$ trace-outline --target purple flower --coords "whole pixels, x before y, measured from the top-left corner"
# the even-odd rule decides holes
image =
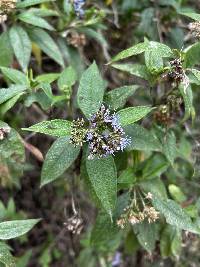
[[[112,267],[116,267],[120,265],[121,261],[121,253],[117,251],[114,256],[112,262]]]
[[[76,13],[79,18],[83,18],[84,14],[84,11],[82,7],[84,6],[85,2],[85,0],[74,0],[73,5],[74,5],[74,9]]]

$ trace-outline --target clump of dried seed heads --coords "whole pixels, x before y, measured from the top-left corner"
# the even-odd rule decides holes
[[[154,207],[149,204],[143,203],[143,207],[142,209],[138,203],[137,203],[136,199],[134,199],[131,204],[127,206],[124,210],[124,212],[117,221],[117,225],[121,228],[123,229],[124,228],[129,224],[133,225],[138,224],[146,220],[149,222],[147,223],[154,223],[159,217],[159,213]],[[149,192],[146,196],[145,200],[149,202],[148,203],[150,202],[152,198],[152,194]]]
[[[10,127],[3,127],[1,128],[0,129],[0,140],[3,140],[5,137],[6,139],[6,137],[10,132],[11,128],[10,130]]]
[[[17,0],[0,0],[0,24],[6,21],[7,19],[7,15],[15,9]]]
[[[197,38],[200,38],[200,21],[196,21],[198,22],[193,22],[188,25],[188,27],[193,36]]]

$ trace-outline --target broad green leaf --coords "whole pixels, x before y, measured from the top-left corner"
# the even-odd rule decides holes
[[[56,119],[55,120],[45,121],[38,123],[28,128],[22,128],[23,130],[36,132],[50,135],[54,136],[59,137],[69,136],[71,132],[71,122],[66,120]]]
[[[122,51],[116,55],[116,56],[112,58],[111,62],[108,63],[110,63],[130,57],[134,55],[136,55],[140,54],[144,52],[148,46],[149,45],[148,42],[142,42],[144,43],[139,43],[127,49]]]
[[[200,230],[195,223],[193,223],[191,219],[187,213],[182,209],[180,205],[179,205],[174,201],[170,199],[167,199],[163,200],[157,196],[155,195],[153,195],[153,199],[152,201],[153,205],[157,211],[158,210],[161,214],[163,214],[165,218],[167,223],[171,225],[175,226],[180,229],[181,229],[195,233],[200,233]]]
[[[134,150],[153,151],[160,151],[161,149],[161,145],[159,141],[152,132],[146,129],[141,126],[136,124],[132,124],[132,125],[127,126],[124,128],[127,136],[128,136],[131,138],[131,142],[129,146],[126,148],[129,150]]]
[[[163,182],[160,178],[155,178],[155,176],[154,175],[154,179],[149,179],[139,182],[139,184],[143,190],[147,193],[150,192],[154,195],[156,195],[160,197],[162,199],[167,199],[167,193],[165,185]]]
[[[11,65],[13,58],[13,53],[12,48],[10,42],[8,31],[6,31],[0,35],[0,66],[2,66],[9,67],[7,66]]]
[[[184,50],[185,54],[185,63],[186,67],[191,67],[197,64],[199,64],[200,58],[200,42],[197,42],[193,44],[188,47]]]
[[[24,85],[11,85],[9,88],[5,89],[0,89],[0,104],[4,103],[5,102],[11,98],[19,94],[20,94],[26,90],[28,88]]]
[[[154,109],[154,108],[146,106],[138,106],[136,107],[129,107],[121,110],[117,112],[117,114],[119,117],[120,122],[122,126],[126,126],[135,122],[143,118],[144,117]]]
[[[162,257],[176,256],[178,257],[180,253],[182,244],[181,230],[176,227],[170,225],[166,225],[166,226],[162,232],[161,237],[160,244],[160,248]]]
[[[172,198],[176,201],[180,203],[186,201],[187,198],[180,188],[181,187],[179,187],[174,184],[170,184],[168,187],[169,192]]]
[[[15,26],[17,25],[13,26],[12,26],[9,32],[10,40],[10,42],[13,48],[14,52],[15,55],[18,61],[24,72],[27,70],[27,69],[31,54],[31,42],[26,32],[21,26]]]
[[[32,254],[32,251],[30,249],[28,250],[21,256],[16,261],[16,267],[27,267],[31,258]]]
[[[169,57],[173,56],[173,53],[171,49],[166,45],[158,42],[152,41],[150,41],[149,44],[148,48],[145,50],[151,51],[155,51],[158,57]]]
[[[95,192],[101,203],[103,207],[110,216],[112,216],[112,212],[114,208],[116,203],[117,193],[117,175],[115,163],[114,164],[114,160],[111,156],[107,156],[109,157],[99,159],[87,160],[86,161],[87,172],[90,180]]]
[[[61,52],[60,51],[56,43],[55,42],[47,32],[42,29],[38,28],[35,28],[28,32],[32,41],[38,45],[45,54],[46,54],[56,62],[63,67],[64,67],[64,63]]]
[[[19,84],[23,84],[29,86],[29,84],[27,76],[23,73],[15,69],[3,67],[0,68],[4,76],[13,82],[19,85]]]
[[[158,238],[158,231],[156,225],[157,224],[149,224],[145,219],[145,221],[138,224],[135,224],[133,227],[134,233],[135,233],[140,244],[143,248],[149,252],[153,251],[155,248],[156,241]]]
[[[200,83],[200,71],[196,69],[188,69],[196,78]]]
[[[59,137],[53,144],[47,153],[45,160],[43,164],[41,178],[41,186],[43,186],[59,178],[75,160],[77,158],[81,148],[77,147],[75,149],[74,145],[69,142],[69,138],[67,137]]]
[[[122,172],[118,178],[118,187],[123,188],[121,187],[125,188],[131,186],[129,185],[134,185],[134,184],[136,181],[136,175],[135,177],[133,168],[129,168],[131,167],[128,168]]]
[[[146,80],[148,80],[150,75],[149,74],[147,67],[145,65],[137,64],[114,64],[111,66],[117,69],[131,74],[142,78]]]
[[[0,240],[6,240],[18,237],[25,234],[26,233],[32,229],[40,220],[41,219],[29,219],[27,220],[21,220],[9,221],[1,222],[0,225]]]
[[[98,111],[100,107],[103,100],[105,85],[105,83],[102,78],[100,74],[97,66],[95,62],[83,73],[83,74],[81,78],[80,83],[78,90],[77,97],[79,107],[87,118],[88,118],[93,114]]]
[[[183,84],[180,84],[179,89],[184,101],[184,106],[185,112],[184,117],[182,121],[185,121],[191,117],[192,119],[192,121],[195,117],[195,110],[193,104],[193,94],[192,89],[190,85],[185,89]]]
[[[193,20],[200,21],[200,14],[188,12],[181,12],[178,14],[182,14],[180,15],[186,16],[193,19]]]
[[[4,264],[7,267],[16,267],[15,260],[10,251],[9,245],[8,247],[5,243],[1,242],[0,243],[0,262]]]
[[[174,161],[177,156],[176,141],[176,137],[173,131],[170,131],[169,133],[168,131],[164,137],[163,142],[163,152],[164,154],[171,164],[172,166],[174,163]]]
[[[126,86],[120,87],[110,91],[105,95],[104,99],[106,103],[109,107],[110,109],[115,110],[121,108],[125,105],[128,98],[133,95],[138,88],[140,86],[134,85],[129,85],[131,86]]]
[[[74,69],[70,66],[63,70],[63,71],[60,76],[58,80],[58,86],[61,92],[64,92],[70,89],[75,83],[77,79],[77,75]]]
[[[56,16],[56,17],[60,15],[59,14],[58,11],[45,8],[31,8],[30,12],[34,14],[36,16],[41,17]]]
[[[22,21],[29,24],[39,27],[52,31],[55,30],[54,27],[53,27],[44,19],[34,14],[30,11],[26,11],[28,12],[24,12],[19,15],[18,18]]]
[[[47,83],[49,84],[56,80],[60,77],[60,73],[50,73],[46,74],[43,74],[36,77],[35,80],[39,83]]]
[[[23,1],[18,1],[17,6],[17,8],[23,8],[36,5],[47,2],[51,2],[53,0],[25,0]]]
[[[93,229],[92,230],[90,242],[92,247],[98,248],[104,251],[108,251],[116,249],[119,245],[121,241],[122,236],[116,224],[111,222],[109,215],[106,214],[102,212],[100,212],[97,218]]]

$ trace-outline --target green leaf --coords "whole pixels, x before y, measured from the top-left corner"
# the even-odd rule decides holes
[[[32,229],[40,220],[41,219],[30,219],[26,220],[21,220],[9,221],[1,222],[0,225],[0,239],[2,240],[6,240],[18,237],[25,234],[26,233]]]
[[[24,72],[27,70],[27,69],[31,54],[31,42],[26,32],[21,26],[15,26],[17,25],[13,26],[12,27],[9,32],[10,40],[10,42],[13,48],[14,52],[15,55],[18,61]]]
[[[193,44],[185,49],[184,51],[185,53],[185,63],[186,67],[191,67],[199,63],[200,59],[200,42],[195,42],[197,43]]]
[[[146,129],[139,125],[135,124],[127,126],[124,129],[126,133],[126,135],[130,137],[131,138],[131,142],[129,146],[126,148],[129,150],[133,150],[152,151],[160,151],[161,149],[161,145],[159,141],[152,132]]]
[[[61,92],[65,91],[72,87],[75,83],[77,79],[77,75],[74,69],[70,66],[63,70],[63,71],[60,76],[58,80],[58,86]]]
[[[183,122],[190,118],[191,115],[192,119],[192,121],[195,117],[195,110],[193,104],[193,94],[191,86],[188,86],[186,90],[185,89],[183,84],[180,84],[179,89],[184,101],[184,107],[185,111],[184,118],[182,120]]]
[[[127,49],[122,51],[116,55],[116,56],[112,58],[111,62],[108,63],[110,63],[120,60],[130,57],[134,55],[136,55],[140,54],[144,52],[148,46],[148,42],[142,42],[144,43],[139,43]]]
[[[111,222],[109,216],[106,214],[102,212],[100,212],[97,218],[93,229],[92,230],[90,242],[92,247],[98,248],[102,250],[107,251],[111,249],[117,248],[117,247],[121,241],[121,235],[119,229],[116,224]]]
[[[56,80],[60,77],[60,73],[50,73],[46,74],[43,74],[36,77],[35,80],[39,83],[49,83],[49,84]]]
[[[175,226],[180,229],[181,229],[195,233],[198,233],[199,235],[200,231],[199,228],[192,221],[188,214],[182,209],[180,205],[179,205],[174,201],[170,199],[167,199],[163,200],[155,195],[153,195],[152,203],[156,210],[157,210],[162,214],[163,214],[165,218],[167,223],[171,225]]]
[[[180,229],[176,229],[178,228],[170,225],[167,225],[162,232],[161,237],[160,244],[160,248],[162,257],[176,256],[178,257],[180,253],[182,244],[182,240],[181,233]]]
[[[193,19],[193,20],[200,21],[200,14],[188,12],[181,12],[178,14],[185,16],[186,16]]]
[[[171,164],[172,166],[174,163],[174,161],[177,156],[176,141],[176,137],[173,131],[169,131],[171,132],[166,132],[168,133],[164,136],[163,145],[163,152],[164,154]]]
[[[80,83],[78,90],[77,96],[78,104],[80,108],[86,117],[88,118],[93,114],[98,111],[100,107],[103,100],[105,85],[105,83],[102,78],[100,74],[97,66],[95,62],[83,73],[83,74],[81,78]]]
[[[12,48],[10,42],[8,31],[6,31],[0,35],[0,66],[4,66],[6,67],[10,65],[11,65],[13,58],[13,53]]]
[[[114,208],[116,203],[117,193],[117,176],[116,167],[113,159],[110,155],[109,157],[99,159],[87,160],[86,161],[86,166],[88,175],[95,192],[101,203],[103,207],[110,216],[112,216],[112,212]]]
[[[23,84],[29,86],[29,84],[27,76],[23,73],[15,69],[3,67],[0,68],[4,76],[13,82],[19,85],[19,84]]]
[[[146,80],[148,80],[150,75],[149,74],[147,67],[145,65],[137,64],[114,64],[111,66],[119,70],[129,73],[138,77],[140,77]]]
[[[119,115],[120,122],[122,126],[126,126],[135,122],[143,118],[144,117],[154,109],[154,108],[146,106],[138,106],[136,107],[129,107],[121,110],[117,112],[118,117]]]
[[[155,178],[155,176],[154,175],[154,179],[142,180],[142,182],[139,182],[139,184],[143,190],[145,190],[146,193],[150,192],[154,195],[156,195],[160,197],[162,199],[167,199],[167,193],[165,185],[161,179],[159,178]]]
[[[8,247],[5,243],[1,242],[0,243],[0,262],[4,264],[5,264],[6,267],[16,267],[15,260],[11,253],[10,254],[10,250],[9,245]]]
[[[138,88],[140,86],[134,85],[129,85],[131,86],[126,86],[120,87],[110,91],[107,93],[106,94],[104,98],[105,102],[106,102],[110,109],[115,110],[121,108],[126,104],[127,98],[128,98],[133,95]]]
[[[64,67],[64,63],[61,52],[60,51],[56,43],[55,42],[47,32],[42,29],[36,28],[28,32],[32,41],[36,43],[41,49],[41,50],[56,62],[63,67]]]
[[[3,115],[15,105],[22,95],[24,95],[24,92],[20,93],[17,95],[11,98],[2,104],[0,106],[0,114]]]
[[[178,202],[180,203],[186,201],[187,198],[180,188],[181,187],[179,187],[174,184],[170,184],[168,187],[169,192],[173,199]]]
[[[155,244],[158,237],[158,233],[157,229],[156,224],[150,224],[146,221],[142,222],[138,224],[135,224],[133,227],[134,233],[135,233],[140,244],[143,248],[149,252],[153,251],[155,248]]]
[[[68,167],[70,167],[77,157],[80,151],[80,148],[78,147],[75,148],[69,141],[69,137],[59,137],[53,144],[47,153],[42,169],[41,180],[41,186],[43,186],[55,180],[65,172]]]
[[[15,96],[22,93],[23,92],[28,88],[24,85],[11,85],[9,88],[5,89],[0,89],[0,104],[4,103],[5,102]]]
[[[23,8],[31,6],[36,5],[47,2],[51,2],[53,0],[23,0],[25,1],[21,1],[19,2],[18,0],[17,7],[18,8]]]
[[[24,12],[19,15],[18,18],[22,21],[29,24],[39,27],[52,31],[55,30],[54,27],[53,27],[44,19],[38,16],[34,15],[31,11],[26,11],[28,12]]]
[[[54,136],[59,137],[69,136],[71,133],[71,125],[72,123],[70,121],[58,119],[54,119],[56,120],[45,121],[38,123],[28,128],[22,128],[22,130],[31,131],[46,134]]]

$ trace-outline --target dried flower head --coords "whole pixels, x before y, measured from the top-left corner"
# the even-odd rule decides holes
[[[79,235],[81,232],[83,228],[83,222],[82,218],[77,215],[79,214],[76,214],[74,215],[67,220],[68,221],[63,224],[66,226],[67,230],[73,233],[74,234],[75,234]]]
[[[77,120],[73,120],[71,134],[70,141],[75,147],[78,146],[82,146],[85,141],[85,138],[87,131],[85,128],[85,123],[84,119],[80,119],[78,118]]]
[[[83,5],[84,7],[85,1],[86,0],[73,0],[74,9],[76,14],[79,18],[83,18],[84,14]]]
[[[98,111],[90,118],[89,123],[90,121],[89,129],[87,133],[86,138],[89,144],[89,158],[91,159],[96,156],[99,158],[109,155],[114,155],[115,152],[124,150],[126,146],[130,144],[130,139],[126,136],[123,129],[120,124],[118,116],[114,113],[115,114],[110,114],[110,112],[103,104]]]
[[[70,33],[72,34],[68,37],[68,43],[73,46],[77,48],[80,47],[82,47],[86,45],[86,38],[85,34],[74,33]]]
[[[9,132],[10,134],[10,129],[11,131],[10,127],[2,127],[4,128],[0,128],[0,140],[3,140],[8,134]]]
[[[7,20],[7,16],[14,8],[15,10],[17,0],[0,0],[0,24],[6,21]]]
[[[190,31],[192,34],[193,35],[197,38],[200,38],[200,21],[196,22],[193,22],[188,25],[188,27]]]
[[[149,206],[145,206],[143,212],[144,215],[147,219],[149,223],[155,222],[159,217],[159,212],[154,209],[156,208]]]

